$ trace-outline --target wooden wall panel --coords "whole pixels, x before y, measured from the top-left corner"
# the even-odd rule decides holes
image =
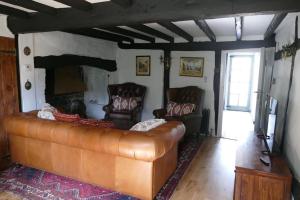
[[[17,77],[16,58],[15,42],[14,39],[2,37],[0,37],[0,121],[6,115],[18,112],[19,110]],[[0,169],[2,168],[1,163],[3,157],[9,154],[8,145],[8,140],[7,136],[3,131],[0,125]]]

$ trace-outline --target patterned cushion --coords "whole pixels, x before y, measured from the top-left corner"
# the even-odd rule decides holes
[[[80,116],[77,114],[65,114],[58,111],[55,111],[53,114],[55,118],[57,121],[70,122],[78,122],[80,120]]]
[[[113,110],[116,111],[130,111],[137,107],[138,103],[138,98],[134,97],[124,97],[117,96],[113,97]]]
[[[180,116],[192,113],[195,109],[195,104],[189,103],[185,103],[181,104],[174,102],[169,102],[167,105],[167,116]]]
[[[94,126],[101,128],[115,128],[115,126],[112,121],[107,121],[92,119],[80,119],[78,122],[83,125],[87,125]]]
[[[140,122],[134,125],[130,130],[135,131],[148,131],[165,123],[167,122],[163,119],[150,119],[152,120],[148,120],[141,122]]]

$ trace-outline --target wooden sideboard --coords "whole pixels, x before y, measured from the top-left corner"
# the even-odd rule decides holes
[[[237,150],[235,172],[235,177],[234,200],[291,200],[291,188],[292,176],[290,171],[285,160],[280,156],[271,156],[270,158],[271,164],[268,166],[265,165],[259,160],[262,155],[261,151],[266,150],[265,145],[263,140],[257,137],[255,133],[250,133],[246,138],[239,142]]]

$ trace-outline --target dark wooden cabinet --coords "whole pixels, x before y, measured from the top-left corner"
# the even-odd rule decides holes
[[[274,156],[276,155],[270,157],[271,164],[267,166],[260,162],[260,156],[262,156],[261,151],[266,149],[263,140],[259,139],[253,132],[253,134],[249,134],[247,138],[240,142],[237,152],[235,172],[235,179],[234,200],[291,200],[291,188],[292,176],[285,160],[280,156]]]
[[[14,113],[19,111],[18,93],[17,72],[16,63],[16,59],[15,40],[11,38],[0,37],[0,121],[5,115]],[[4,167],[5,162],[3,158],[8,155],[9,151],[8,150],[8,142],[7,135],[3,132],[2,127],[0,122],[0,170]]]

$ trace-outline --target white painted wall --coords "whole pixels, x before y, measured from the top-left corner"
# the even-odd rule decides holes
[[[145,97],[144,108],[142,116],[142,120],[145,120],[153,118],[153,114],[152,113],[154,109],[161,108],[163,103],[163,64],[160,63],[160,56],[163,55],[163,51],[157,50],[128,50],[118,49],[117,54],[118,78],[119,83],[132,82],[143,85],[147,87],[147,92]],[[140,55],[147,55],[151,56],[151,76],[136,76],[136,56]]]
[[[133,82],[147,86],[147,93],[145,99],[145,105],[142,117],[143,120],[154,118],[152,113],[154,109],[161,108],[163,104],[163,65],[160,61],[160,56],[163,55],[163,51],[157,50],[128,50],[118,49],[117,54],[118,76],[119,83],[128,82]],[[205,90],[205,99],[204,104],[205,108],[209,108],[211,111],[210,128],[214,130],[214,108],[213,80],[215,63],[214,52],[207,51],[203,52],[204,51],[194,52],[175,51],[171,53],[171,56],[170,87],[181,87],[193,85],[197,86]],[[180,57],[204,57],[205,62],[204,71],[204,78],[179,76]],[[136,76],[136,56],[141,55],[151,55],[151,76]]]
[[[20,35],[19,37],[20,53],[21,81],[25,81],[29,78],[34,79],[34,92],[30,93],[22,92],[22,99],[23,111],[26,111],[40,108],[45,101],[45,97],[44,93],[45,87],[45,69],[33,69],[31,73],[24,73],[25,66],[29,64],[33,66],[33,56],[40,56],[57,55],[66,54],[71,54],[95,57],[116,60],[116,47],[115,43],[107,41],[91,38],[76,35],[60,32],[48,32],[46,33],[40,33]],[[96,86],[105,84],[105,88],[108,83],[117,83],[117,76],[115,72],[111,73],[98,69],[90,69],[90,67],[84,67],[86,72],[87,90],[85,94],[85,103],[87,107],[87,112],[88,116],[96,118],[103,118],[104,114],[102,107],[104,103],[103,98],[106,98],[107,94],[106,90],[99,90],[100,86]],[[22,51],[25,46],[29,46],[32,50],[33,53],[29,57],[24,55]],[[109,80],[103,80],[103,77],[107,77],[109,75]],[[35,96],[35,99],[28,99]]]
[[[300,138],[299,132],[300,126],[299,122],[300,112],[300,105],[299,101],[300,95],[300,52],[298,51],[295,61],[295,65],[294,74],[290,97],[288,113],[287,120],[287,129],[285,137],[284,152],[289,162],[293,172],[297,179],[300,180],[300,148],[299,144]],[[272,85],[271,95],[279,100],[279,105],[285,103],[284,95],[286,95],[288,86],[289,76],[291,64],[291,58],[290,58],[275,62],[274,71],[274,75],[276,79],[276,84]],[[296,15],[300,16],[299,12],[296,14],[289,14],[277,31],[276,38],[276,42],[278,42],[278,46],[279,50],[283,45],[293,42],[294,34],[294,24]],[[280,107],[281,115],[284,109]]]
[[[8,28],[7,25],[7,16],[3,15],[0,14],[0,36],[13,38],[14,36]]]
[[[210,109],[210,119],[209,130],[212,130],[214,132],[215,127],[214,118],[214,100],[213,81],[214,77],[215,59],[215,55],[214,51],[175,51],[171,53],[171,59],[170,82],[170,86],[171,88],[175,87],[196,86],[205,90],[204,108]],[[204,78],[196,77],[179,76],[180,62],[181,57],[204,57]]]

